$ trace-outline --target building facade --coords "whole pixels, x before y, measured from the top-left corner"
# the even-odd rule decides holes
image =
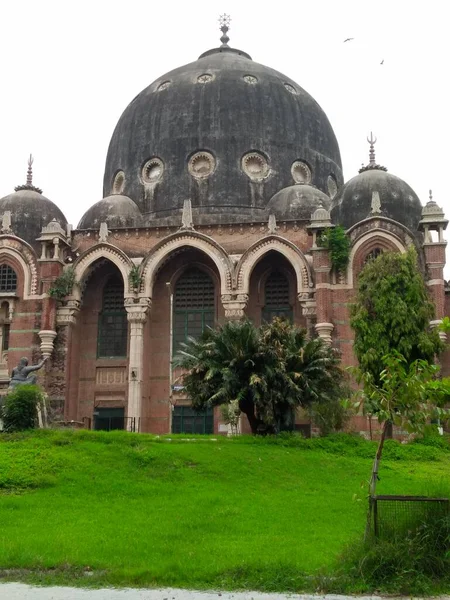
[[[256,324],[282,315],[334,345],[341,353],[344,365],[355,364],[348,307],[353,297],[358,273],[367,260],[386,250],[404,251],[414,245],[436,309],[434,327],[449,310],[443,271],[445,263],[445,214],[431,197],[423,204],[408,184],[390,173],[375,161],[374,138],[370,137],[369,163],[345,184],[338,143],[327,117],[315,100],[289,77],[253,61],[247,53],[228,46],[227,22],[222,22],[221,47],[204,52],[198,60],[157,78],[130,103],[120,118],[111,140],[105,165],[103,198],[84,214],[75,230],[69,226],[62,212],[33,183],[31,157],[26,183],[0,201],[0,313],[1,343],[0,384],[5,392],[11,370],[24,355],[36,362],[42,355],[50,357],[40,375],[55,420],[82,422],[98,428],[119,427],[156,433],[224,431],[219,413],[193,414],[172,363],[173,354],[186,337],[199,335],[205,327],[249,316]],[[333,271],[328,250],[316,244],[321,231],[336,225],[344,225],[351,242],[350,262],[345,272]],[[354,426],[367,429],[364,417]]]

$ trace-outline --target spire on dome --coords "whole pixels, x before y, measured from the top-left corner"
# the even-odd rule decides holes
[[[230,38],[228,36],[229,26],[231,21],[231,17],[228,15],[224,13],[224,14],[220,15],[219,19],[220,29],[222,31],[222,35],[220,39],[222,43],[222,48],[224,47],[228,47],[228,43]]]
[[[375,158],[375,150],[374,146],[377,141],[377,138],[373,136],[373,134],[371,131],[370,138],[367,136],[367,140],[370,145],[369,156],[369,165],[363,166],[359,169],[359,173],[369,170],[378,170],[387,171],[387,168],[383,166],[377,164]]]
[[[32,180],[33,176],[32,167],[34,159],[31,153],[28,160],[28,165],[26,183],[25,185],[16,186],[14,189],[17,191],[25,190],[34,191],[42,195],[42,189],[39,188],[33,185]]]

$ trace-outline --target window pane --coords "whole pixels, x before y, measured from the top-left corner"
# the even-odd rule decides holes
[[[293,318],[292,309],[290,305],[289,290],[289,283],[287,277],[281,272],[275,271],[267,278],[265,286],[265,305],[262,316],[264,321],[270,322],[276,317],[284,318],[292,322]]]
[[[15,292],[17,288],[17,276],[15,271],[8,265],[2,264],[0,267],[0,292]]]
[[[103,300],[102,311],[99,316],[98,347],[98,357],[108,358],[119,357],[126,357],[127,351],[128,324],[126,311],[124,307],[124,288],[122,280],[117,277],[113,277],[106,283],[103,293]]]

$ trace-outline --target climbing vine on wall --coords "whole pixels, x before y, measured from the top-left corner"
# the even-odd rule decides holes
[[[50,288],[48,292],[50,297],[56,298],[57,300],[61,300],[72,293],[73,286],[75,283],[75,272],[73,267],[68,267],[70,268],[65,269],[61,275],[57,277]]]
[[[323,232],[318,241],[319,245],[328,249],[329,248],[332,267],[334,269],[338,272],[345,271],[349,263],[350,251],[350,241],[343,226],[337,226],[333,228],[330,228]]]

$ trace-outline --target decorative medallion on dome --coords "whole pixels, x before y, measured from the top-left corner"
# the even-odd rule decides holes
[[[115,176],[114,179],[112,189],[112,193],[115,194],[122,194],[123,190],[124,190],[125,180],[125,175],[123,171],[118,171]]]
[[[261,154],[257,152],[252,152],[243,156],[242,161],[242,167],[243,171],[247,174],[249,178],[255,181],[259,181],[263,179],[268,176],[270,169],[266,158]]]
[[[214,78],[214,76],[212,74],[208,73],[204,73],[197,77],[197,82],[200,83],[206,83],[211,82]]]
[[[201,179],[209,177],[213,172],[215,168],[215,159],[213,155],[208,152],[202,151],[196,153],[190,158],[189,162],[188,167],[190,174],[197,178]]]
[[[376,137],[374,138],[371,131],[370,138],[367,138],[367,140],[370,145],[369,158],[369,165],[363,166],[359,169],[359,173],[361,173],[370,170],[376,170],[387,171],[387,168],[376,163],[374,146],[377,141]]]
[[[32,170],[32,166],[34,159],[32,155],[30,154],[28,161],[27,177],[25,185],[20,185],[15,187],[14,189],[17,193],[17,191],[25,190],[34,191],[42,195],[42,189],[39,188],[33,185],[32,180],[33,175]]]
[[[258,81],[257,77],[253,76],[254,75],[246,74],[248,75],[244,75],[243,78],[246,82],[252,85],[255,85]]]
[[[170,86],[172,82],[168,80],[167,80],[163,82],[158,86],[157,91],[162,91],[166,89]]]
[[[142,178],[145,183],[155,183],[160,180],[163,174],[164,170],[164,165],[161,159],[154,157],[145,163],[142,169]]]
[[[333,175],[329,175],[327,179],[327,187],[328,193],[331,199],[333,199],[336,195],[338,191],[337,183],[336,180]]]
[[[295,183],[303,183],[307,184],[311,183],[312,175],[310,167],[303,161],[297,160],[292,164],[291,168],[291,172]]]
[[[296,95],[297,95],[297,93],[296,89],[292,85],[288,83],[284,83],[284,85],[285,89],[289,91],[291,94]]]

